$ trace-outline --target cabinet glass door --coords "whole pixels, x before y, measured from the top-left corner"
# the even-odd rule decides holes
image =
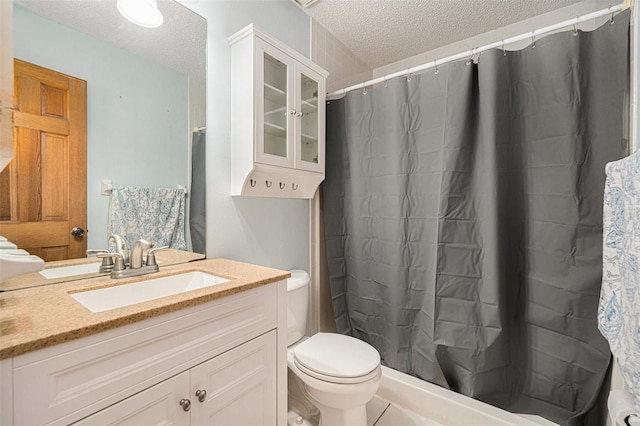
[[[301,124],[300,155],[300,159],[305,162],[318,164],[319,159],[318,144],[318,125],[319,121],[318,112],[318,82],[304,74],[300,74],[301,102]]]
[[[288,72],[286,64],[270,55],[266,53],[264,55],[264,153],[280,157],[288,158],[287,139],[288,135],[287,106],[287,78]]]

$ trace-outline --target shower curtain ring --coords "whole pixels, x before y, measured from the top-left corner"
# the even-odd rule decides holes
[[[535,29],[534,31],[533,29],[532,34],[532,43],[531,48],[535,50],[536,44]]]
[[[363,95],[366,95],[367,94],[367,90],[366,86],[363,86]]]
[[[507,53],[505,47],[505,43],[503,39],[501,48],[502,50],[503,56],[507,56]]]
[[[388,86],[388,82],[386,78],[386,75],[384,78],[383,87],[387,88],[386,87]]]
[[[471,51],[470,57],[467,59],[466,64],[468,66],[472,64],[474,54],[475,50],[475,48],[472,48]]]
[[[270,188],[272,185],[272,181],[270,181],[266,180],[265,183],[267,188]]]
[[[408,75],[406,79],[407,82],[411,82],[412,76],[411,72],[410,74],[409,72]]]
[[[579,16],[576,16],[576,22],[573,27],[574,29],[573,34],[574,36],[578,36],[578,26]]]
[[[610,13],[610,17],[609,24],[612,25],[614,24],[614,12],[611,11],[611,7],[612,7],[610,4],[609,9]]]
[[[438,65],[436,60],[434,60],[435,71],[434,72],[435,75],[438,75],[439,73]]]

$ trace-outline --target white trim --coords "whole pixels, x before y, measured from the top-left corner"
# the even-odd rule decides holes
[[[629,141],[629,153],[633,153],[640,148],[638,138],[638,81],[640,70],[638,62],[639,36],[640,29],[638,12],[636,7],[632,7],[631,28],[630,53],[630,71],[631,75],[630,88],[630,102]]]

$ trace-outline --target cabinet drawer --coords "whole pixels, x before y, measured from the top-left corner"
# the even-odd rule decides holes
[[[82,418],[242,343],[277,326],[277,285],[268,285],[200,305],[62,344],[15,358],[13,366],[14,400],[14,420],[16,425],[55,424],[67,424]]]

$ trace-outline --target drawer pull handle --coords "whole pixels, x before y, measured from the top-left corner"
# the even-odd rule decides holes
[[[191,401],[188,399],[183,399],[185,398],[181,399],[179,403],[181,407],[182,407],[184,411],[189,411],[191,407]]]
[[[201,403],[205,401],[207,393],[206,390],[197,390],[195,393],[195,394],[198,398],[199,402],[201,402]]]

